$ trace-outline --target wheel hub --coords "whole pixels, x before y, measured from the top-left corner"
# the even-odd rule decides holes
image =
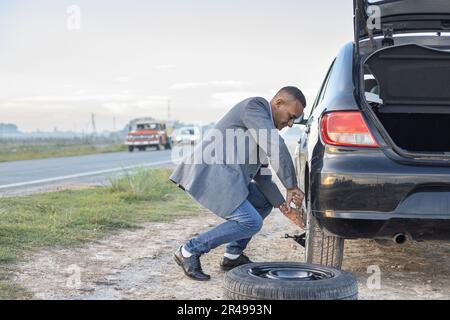
[[[248,271],[250,275],[263,278],[277,280],[307,281],[310,281],[326,279],[334,277],[333,273],[323,272],[325,271],[298,267],[257,267],[253,268]]]

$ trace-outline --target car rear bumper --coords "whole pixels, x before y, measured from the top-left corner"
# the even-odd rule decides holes
[[[314,214],[319,221],[319,223],[325,230],[334,235],[349,239],[359,239],[363,238],[372,239],[392,239],[397,235],[401,234],[406,235],[409,239],[418,241],[427,240],[441,240],[450,241],[450,216],[446,215],[440,215],[418,216],[409,215],[389,214],[377,212],[351,213],[333,212],[315,212]]]
[[[129,146],[157,146],[159,144],[159,140],[155,140],[157,141],[126,141],[125,144]]]
[[[327,147],[320,167],[315,166],[315,171],[311,172],[312,211],[319,221],[320,225],[330,233],[346,238],[393,238],[396,234],[403,233],[415,240],[450,240],[450,167],[411,166],[396,162],[387,157],[381,150],[359,150],[355,151],[331,149]]]

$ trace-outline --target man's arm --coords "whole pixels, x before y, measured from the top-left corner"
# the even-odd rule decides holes
[[[272,175],[268,174],[269,175],[261,175],[260,170],[253,179],[256,184],[261,191],[267,199],[272,205],[274,207],[279,208],[285,201],[285,200],[278,187],[272,180]]]
[[[300,210],[292,208],[286,204],[285,200],[278,187],[273,181],[271,175],[262,175],[259,171],[253,180],[264,195],[274,208],[278,208],[286,217],[292,221],[301,228],[305,227],[304,221],[300,214]],[[297,202],[301,199],[297,196],[293,200],[297,208],[301,207],[301,202]]]

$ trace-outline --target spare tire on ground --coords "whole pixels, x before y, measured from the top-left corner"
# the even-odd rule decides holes
[[[225,275],[224,286],[224,298],[231,300],[357,300],[358,296],[357,280],[349,273],[332,267],[310,264],[291,262],[269,262],[267,263],[253,263],[240,266],[233,269]]]

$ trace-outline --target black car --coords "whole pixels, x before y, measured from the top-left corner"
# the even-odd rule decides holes
[[[305,191],[305,209],[307,213],[306,246],[306,262],[341,267],[345,239],[363,238],[400,244],[406,241],[450,240],[450,33],[450,0],[395,0],[387,1],[355,0],[355,41],[344,46],[331,65],[309,114],[295,122],[305,128],[296,151],[296,166],[301,189]],[[379,29],[373,29],[369,23],[371,11],[381,13]]]
[[[372,239],[383,244],[400,244],[406,241],[450,240],[450,34],[444,33],[450,31],[450,0],[354,0],[355,22],[355,41],[344,46],[331,65],[310,112],[296,121],[303,130],[295,153],[297,173],[301,189],[305,191],[302,219],[306,220],[306,235],[293,236],[295,240],[306,247],[306,263],[282,262],[248,264],[235,268],[226,274],[224,283],[226,299],[358,299],[357,279],[339,269],[343,263],[344,239]]]

